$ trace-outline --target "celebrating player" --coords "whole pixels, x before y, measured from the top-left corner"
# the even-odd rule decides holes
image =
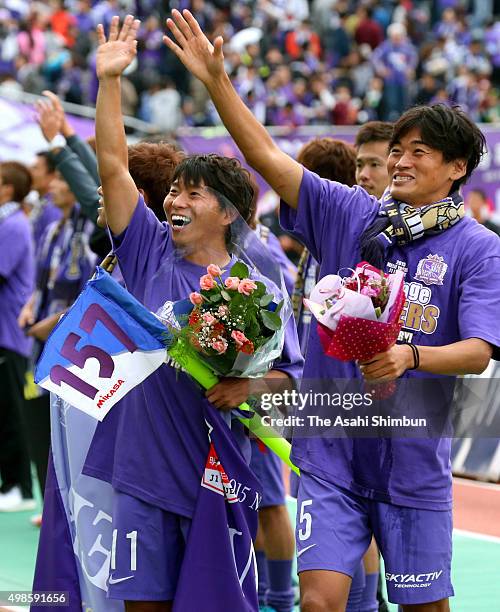
[[[180,300],[199,288],[199,281],[209,264],[225,267],[232,261],[225,242],[232,215],[220,200],[231,200],[245,221],[250,219],[254,193],[248,172],[235,160],[214,155],[192,156],[177,165],[164,206],[168,223],[161,223],[147,207],[129,173],[126,142],[120,108],[120,76],[135,56],[138,22],[128,15],[120,30],[117,17],[113,18],[107,42],[101,25],[98,29],[97,73],[99,80],[96,119],[97,153],[108,226],[113,234],[114,249],[128,290],[154,312],[167,300]],[[116,442],[113,486],[116,492],[114,518],[118,535],[116,565],[109,580],[109,597],[126,601],[127,611],[166,611],[171,610],[199,485],[208,451],[208,441],[203,413],[205,399],[185,375],[163,365],[142,386],[144,401],[130,403]],[[207,391],[207,399],[217,408],[228,411],[245,401],[249,394],[249,380],[236,378],[223,380]],[[276,379],[300,374],[301,359],[296,336],[290,326],[282,358],[267,375]],[[126,535],[136,532],[137,563],[131,575],[128,556],[121,557],[120,550],[129,551]]]
[[[403,269],[409,292],[404,318],[404,335],[412,344],[397,344],[368,363],[339,362],[324,355],[314,329],[311,335],[303,377],[333,379],[362,378],[376,383],[403,377],[419,379],[429,375],[450,376],[483,372],[492,356],[499,357],[500,334],[495,324],[500,278],[500,244],[496,236],[465,216],[459,189],[478,165],[484,148],[484,136],[461,110],[444,106],[420,107],[409,110],[395,123],[387,165],[390,193],[380,207],[366,191],[319,178],[281,151],[239,98],[224,69],[222,37],[210,43],[189,11],[174,11],[167,24],[175,40],[165,37],[165,43],[194,75],[205,84],[221,118],[249,164],[263,176],[282,198],[281,224],[305,244],[320,265],[320,277],[365,260],[389,271]],[[292,458],[301,469],[297,532],[302,611],[344,611],[352,576],[374,533],[384,558],[389,599],[406,609],[421,612],[443,612],[449,609],[448,599],[453,593],[451,582],[451,495],[450,440],[446,438],[418,439],[369,439],[312,437],[294,439]]]

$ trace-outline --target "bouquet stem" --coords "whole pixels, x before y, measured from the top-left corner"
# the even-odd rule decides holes
[[[208,389],[215,385],[219,380],[209,367],[200,360],[192,351],[183,340],[179,339],[168,349],[168,355],[172,359],[195,380],[204,388]],[[258,438],[287,465],[298,475],[300,475],[299,470],[290,460],[291,445],[287,440],[279,436],[272,427],[263,424],[258,414],[254,412],[251,418],[238,417],[241,422]],[[238,407],[243,410],[253,412],[252,408],[245,402]]]

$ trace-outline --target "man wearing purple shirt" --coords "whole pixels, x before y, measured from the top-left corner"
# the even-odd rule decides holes
[[[56,169],[48,151],[42,151],[36,154],[36,158],[31,167],[32,183],[32,188],[38,193],[38,199],[34,204],[29,216],[33,229],[33,236],[36,250],[38,248],[42,237],[48,225],[61,219],[62,214],[59,208],[54,205],[50,191],[50,184],[54,177]]]
[[[408,298],[402,315],[404,344],[396,344],[367,363],[341,362],[326,356],[313,329],[303,376],[322,380],[359,379],[379,383],[404,378],[442,377],[443,385],[457,375],[484,372],[491,357],[499,358],[500,335],[496,324],[500,274],[500,244],[496,236],[465,216],[459,188],[477,166],[484,149],[484,136],[461,111],[441,106],[413,108],[396,122],[387,161],[390,192],[380,206],[364,190],[321,179],[284,154],[241,102],[224,70],[221,36],[210,44],[189,11],[177,12],[166,22],[178,44],[165,37],[165,43],[194,75],[205,84],[221,118],[249,164],[264,177],[282,198],[281,219],[283,226],[304,242],[320,265],[320,278],[365,260],[388,271],[404,270]],[[409,612],[448,612],[451,588],[451,479],[449,438],[389,439],[326,438],[319,436],[294,439],[292,458],[301,469],[297,533],[302,612],[344,610],[353,573],[374,534],[384,558],[389,599]],[[413,401],[423,401],[418,392]]]
[[[139,22],[128,16],[118,33],[118,18],[113,18],[107,43],[101,25],[98,30],[97,74],[100,82],[96,111],[96,143],[106,217],[127,289],[154,313],[168,300],[177,301],[199,288],[200,278],[211,263],[227,269],[234,257],[228,253],[227,238],[232,216],[223,206],[225,199],[232,201],[246,221],[250,220],[254,193],[248,174],[236,160],[213,155],[189,157],[177,166],[164,206],[168,223],[161,223],[146,206],[128,171],[127,147],[120,110],[120,76],[135,56],[135,40]],[[207,401],[222,411],[230,411],[248,398],[250,381],[243,378],[226,378],[207,391],[205,398],[185,374],[163,365],[141,385],[142,400],[129,404],[116,440],[113,484],[117,496],[112,518],[117,529],[116,558],[109,580],[109,597],[126,601],[127,610],[171,610],[201,477],[209,448],[203,411]],[[282,356],[265,378],[299,377],[302,361],[294,328],[289,326]],[[136,534],[137,563],[131,568],[127,534]],[[233,425],[233,439],[243,438],[242,431]],[[249,490],[244,496],[255,501],[255,493]],[[217,417],[228,423],[230,417],[217,413]]]
[[[393,120],[399,117],[408,104],[407,89],[409,84],[414,76],[418,60],[417,50],[407,38],[405,25],[397,23],[392,23],[387,30],[389,38],[377,47],[372,53],[372,62],[377,75],[384,80],[384,119]]]
[[[30,465],[22,412],[24,380],[31,343],[17,324],[17,318],[24,303],[32,293],[34,278],[33,246],[29,221],[20,205],[31,189],[31,178],[28,168],[16,162],[2,162],[0,166],[0,387],[0,511],[29,510],[35,507],[32,492]]]

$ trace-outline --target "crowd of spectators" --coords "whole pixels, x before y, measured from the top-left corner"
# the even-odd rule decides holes
[[[291,127],[315,124],[357,125],[373,119],[394,120],[410,104],[441,102],[461,105],[476,122],[500,122],[500,22],[495,20],[500,0],[370,0],[179,0],[168,3],[152,0],[4,0],[0,9],[0,89],[15,88],[38,94],[49,88],[71,103],[94,105],[97,89],[95,73],[96,23],[108,26],[112,15],[132,13],[142,19],[137,58],[124,79],[122,97],[124,113],[156,124],[163,132],[182,126],[211,126],[220,122],[203,86],[188,75],[176,57],[163,46],[164,18],[172,8],[191,8],[209,39],[221,34],[227,42],[224,49],[227,68],[241,97],[263,123]]]

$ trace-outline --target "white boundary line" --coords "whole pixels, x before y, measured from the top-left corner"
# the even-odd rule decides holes
[[[453,477],[453,482],[460,485],[464,485],[469,486],[473,488],[481,488],[486,489],[500,493],[500,484],[470,480],[465,478],[457,477]]]
[[[454,528],[452,533],[469,538],[478,540],[491,542],[493,543],[500,544],[500,537],[484,534],[479,533],[467,530],[457,529]]]

